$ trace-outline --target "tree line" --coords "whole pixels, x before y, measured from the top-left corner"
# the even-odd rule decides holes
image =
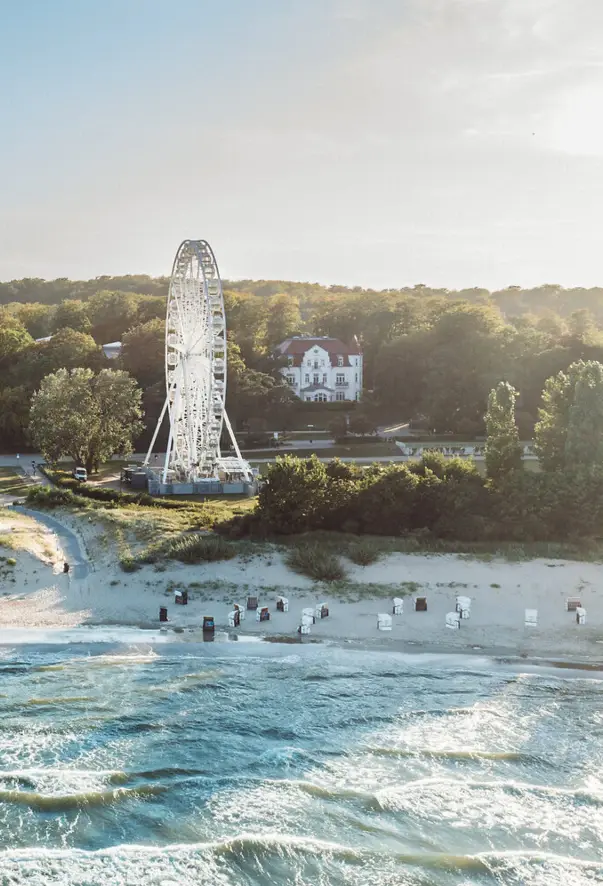
[[[282,281],[226,281],[225,300],[229,341],[228,411],[238,429],[283,430],[294,425],[304,404],[297,403],[279,374],[284,361],[274,355],[277,343],[294,334],[330,335],[350,343],[355,337],[363,348],[365,389],[361,404],[355,408],[357,426],[368,429],[384,423],[410,419],[429,432],[474,436],[485,434],[484,416],[489,392],[501,377],[518,389],[517,420],[521,437],[531,438],[545,380],[579,360],[603,360],[603,289],[563,289],[553,284],[532,289],[513,287],[493,292],[483,289],[451,291],[423,286],[378,291]],[[19,280],[0,284],[0,448],[22,448],[26,445],[30,402],[44,377],[60,369],[86,368],[96,373],[108,368],[127,371],[142,389],[145,420],[140,446],[149,438],[164,400],[164,318],[169,279],[134,275],[82,281]],[[124,344],[120,360],[108,362],[99,346],[117,340]],[[331,421],[325,404],[325,428]]]
[[[420,460],[401,464],[376,464],[365,468],[335,460],[323,464],[316,456],[306,459],[284,456],[269,467],[253,514],[236,517],[220,530],[232,537],[297,534],[317,530],[464,541],[583,541],[600,537],[603,520],[603,365],[595,361],[578,361],[547,380],[533,436],[542,471],[536,472],[525,470],[515,415],[516,390],[506,382],[501,382],[489,393],[487,414],[486,477],[479,473],[473,460],[447,459],[439,453],[426,452]]]

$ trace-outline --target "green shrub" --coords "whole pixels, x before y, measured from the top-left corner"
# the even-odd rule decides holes
[[[130,573],[136,571],[141,568],[141,564],[138,560],[131,556],[125,556],[120,559],[120,566],[122,571]]]
[[[171,559],[176,559],[185,563],[211,562],[231,559],[237,555],[236,549],[220,536],[191,534],[182,537],[170,543],[165,552],[166,556]]]
[[[367,541],[351,546],[347,553],[348,558],[357,565],[366,566],[376,562],[380,557],[380,551],[374,547],[371,543]]]
[[[13,567],[16,565],[17,561],[15,558],[10,557],[5,560],[7,566]]]
[[[297,546],[290,551],[286,558],[287,565],[293,570],[317,581],[332,582],[341,581],[346,578],[346,572],[339,558],[326,548],[319,545],[310,543]]]

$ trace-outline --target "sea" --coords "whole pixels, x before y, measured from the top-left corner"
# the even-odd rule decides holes
[[[60,639],[0,645],[0,886],[289,886],[484,886],[488,884],[556,886],[603,883],[603,683],[598,674],[474,656],[410,655],[391,649],[316,644],[290,645],[255,641],[188,643],[137,634],[84,632]]]

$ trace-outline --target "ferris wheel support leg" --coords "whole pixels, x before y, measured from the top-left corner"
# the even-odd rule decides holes
[[[163,407],[154,432],[146,457],[143,463],[145,467],[149,465],[154,446],[167,409],[168,403],[168,398],[166,397]]]
[[[228,416],[225,410],[223,415],[226,426],[238,459],[242,461],[242,456],[236,439]]]
[[[170,428],[167,446],[166,448],[165,459],[162,478],[162,482],[165,484],[167,480],[167,475],[169,464],[173,440],[173,427],[170,421]]]

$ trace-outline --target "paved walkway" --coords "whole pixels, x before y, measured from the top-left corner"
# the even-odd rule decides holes
[[[76,533],[56,518],[44,512],[36,511],[19,505],[16,510],[29,516],[53,531],[60,540],[62,549],[71,568],[71,575],[76,579],[81,580],[86,578],[90,571],[90,563],[79,538]]]

